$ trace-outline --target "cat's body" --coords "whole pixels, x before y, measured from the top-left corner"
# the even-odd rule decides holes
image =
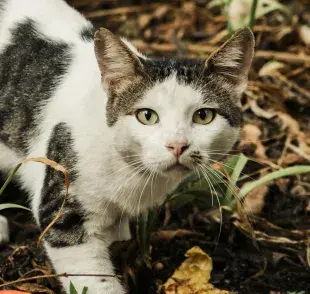
[[[239,98],[246,84],[246,79],[253,52],[253,37],[248,30],[241,32],[237,38],[208,60],[209,70],[205,73],[205,62],[179,61],[151,61],[138,54],[134,48],[105,30],[97,32],[94,46],[92,25],[61,0],[0,0],[0,170],[6,172],[27,157],[46,157],[63,165],[70,171],[71,181],[68,200],[61,217],[45,236],[45,246],[57,273],[87,274],[114,274],[108,255],[107,247],[113,240],[130,238],[127,218],[134,216],[163,201],[167,193],[172,191],[179,182],[192,171],[197,171],[208,161],[208,157],[217,158],[216,150],[228,151],[237,139],[240,121]],[[20,168],[18,180],[29,194],[32,210],[37,222],[43,229],[53,220],[63,201],[65,193],[64,179],[62,174],[40,163],[29,162]],[[88,285],[89,293],[125,293],[117,278],[97,278],[75,277],[71,279],[79,290]],[[193,124],[192,117],[196,110],[204,107],[217,109],[214,121],[207,125]],[[154,113],[144,111],[149,108],[156,111],[159,120],[149,125],[140,122],[134,115],[142,108],[142,120],[148,124]],[[7,240],[6,222],[0,215],[0,242]],[[63,286],[68,289],[69,279],[63,278]],[[219,82],[213,81],[216,76]]]

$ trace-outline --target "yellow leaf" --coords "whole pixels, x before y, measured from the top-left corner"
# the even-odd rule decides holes
[[[185,255],[187,258],[167,281],[161,290],[161,293],[172,294],[215,294],[228,294],[229,292],[222,290],[216,289],[213,285],[209,283],[211,272],[213,267],[212,263],[212,259],[199,247],[196,246],[187,251]]]

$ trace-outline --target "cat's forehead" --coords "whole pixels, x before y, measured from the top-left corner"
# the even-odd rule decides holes
[[[171,76],[175,74],[176,80],[184,84],[191,84],[198,80],[201,76],[204,69],[204,61],[200,60],[184,59],[167,59],[161,58],[163,59],[146,59],[141,60],[141,61],[148,76],[153,82],[162,82]]]
[[[217,99],[208,88],[204,88],[205,82],[205,76],[203,72],[205,68],[203,60],[180,59],[176,60],[172,59],[156,59],[154,60],[144,60],[142,61],[146,75],[146,79],[149,80],[149,86],[144,93],[143,99],[138,102],[138,104],[154,106],[161,108],[172,106],[178,109],[198,106],[204,103],[214,107],[218,106]]]
[[[181,110],[185,108],[189,108],[196,107],[202,104],[204,101],[202,93],[198,90],[196,88],[193,84],[181,82],[178,77],[176,72],[172,72],[170,75],[163,80],[161,79],[156,82],[148,89],[145,92],[142,99],[137,103],[136,107],[154,107],[158,110],[163,109],[167,109],[170,111],[174,109]],[[214,104],[213,102],[213,106],[218,106]]]

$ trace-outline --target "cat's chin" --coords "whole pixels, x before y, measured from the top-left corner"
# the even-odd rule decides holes
[[[192,171],[190,168],[185,165],[178,162],[179,163],[176,163],[163,170],[163,174],[168,177],[179,178],[181,179],[189,175]]]

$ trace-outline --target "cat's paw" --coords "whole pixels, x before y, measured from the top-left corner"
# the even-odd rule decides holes
[[[5,243],[9,241],[9,229],[8,222],[6,218],[0,215],[0,244],[1,244]]]

